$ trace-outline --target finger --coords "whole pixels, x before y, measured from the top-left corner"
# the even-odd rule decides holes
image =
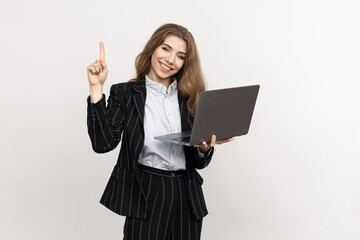
[[[235,140],[234,139],[234,137],[232,137],[230,138],[224,139],[223,141],[227,142]]]
[[[233,138],[226,138],[228,139],[218,140],[222,142],[227,142],[232,141],[235,139]]]
[[[98,71],[100,70],[98,65],[99,64],[95,63],[93,65],[96,70],[96,72],[100,72]]]
[[[87,70],[92,73],[92,66],[90,64],[88,67],[87,65]]]
[[[96,66],[94,66],[94,70],[95,74],[98,74],[98,68],[97,70]]]
[[[93,64],[94,66],[97,70],[99,73],[101,66],[100,68],[100,64],[99,64],[96,62]]]
[[[210,146],[213,147],[215,146],[216,142],[216,135],[212,135]]]
[[[94,73],[95,75],[95,71],[96,72],[94,67],[91,65],[90,67],[89,65],[89,69],[93,75]]]
[[[104,71],[103,70],[102,65],[101,67],[100,59],[97,59],[96,61],[100,69],[100,72]]]
[[[235,139],[233,138],[227,138],[229,139],[220,140],[216,141],[216,144],[221,144],[227,142],[233,141]]]
[[[206,142],[202,142],[200,144],[196,144],[192,145],[195,147],[204,148],[207,146]]]
[[[102,41],[100,41],[100,58],[105,61],[105,52],[104,45]]]
[[[100,61],[99,61],[103,70],[106,70],[107,68],[107,66],[104,60],[100,59]]]
[[[207,143],[204,141],[203,141],[199,144],[194,144],[193,147],[203,147],[204,145],[203,144],[204,142]]]
[[[202,147],[203,146],[202,143],[200,144],[194,144],[193,147]]]

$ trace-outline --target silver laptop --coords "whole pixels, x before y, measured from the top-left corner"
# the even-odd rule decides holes
[[[190,131],[175,133],[154,137],[155,139],[172,143],[190,146],[195,144],[199,144],[203,141],[210,142],[211,135],[215,134],[217,140],[226,139],[232,137],[244,135],[248,133],[260,85],[252,85],[252,86],[248,86],[206,91],[200,93],[199,101],[196,112],[192,131]]]

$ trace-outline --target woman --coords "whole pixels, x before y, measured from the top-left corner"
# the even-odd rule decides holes
[[[111,210],[126,217],[124,229],[124,239],[187,239],[200,239],[202,219],[208,212],[205,203],[201,186],[203,181],[201,177],[195,169],[202,169],[208,165],[212,157],[214,145],[234,140],[233,138],[217,141],[215,134],[211,138],[211,142],[189,147],[154,140],[154,136],[181,131],[191,130],[194,116],[200,92],[206,87],[195,42],[191,33],[184,27],[174,24],[165,24],[156,30],[141,53],[137,57],[135,62],[137,74],[136,78],[124,83],[115,84],[111,86],[107,107],[102,89],[108,73],[105,57],[104,45],[100,41],[100,58],[86,68],[90,87],[90,95],[88,99],[88,132],[95,152],[102,153],[112,150],[122,141],[119,157],[100,201],[104,205]]]

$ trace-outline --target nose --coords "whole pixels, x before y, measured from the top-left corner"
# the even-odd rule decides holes
[[[165,60],[166,60],[169,65],[173,65],[174,60],[176,56],[174,55],[176,54],[169,54]]]

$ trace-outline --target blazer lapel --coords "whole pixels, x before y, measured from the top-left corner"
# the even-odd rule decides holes
[[[144,111],[145,107],[146,91],[145,78],[142,79],[137,81],[133,84],[132,88],[134,92],[133,96],[133,100],[137,111],[139,115],[142,125],[144,125]]]
[[[180,93],[180,91],[178,91],[178,100],[180,113],[181,119],[181,130],[182,132],[193,129],[192,128],[192,120],[193,118],[188,111],[186,105],[186,99]]]

